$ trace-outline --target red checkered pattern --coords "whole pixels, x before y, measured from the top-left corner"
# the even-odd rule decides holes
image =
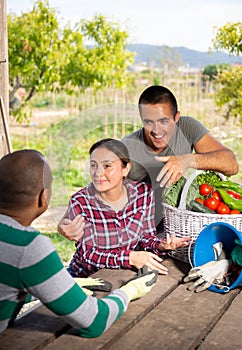
[[[160,240],[156,236],[156,231],[154,219],[154,194],[150,184],[128,180],[124,183],[128,191],[129,201],[122,211],[116,212],[107,205],[102,202],[95,194],[95,190],[93,184],[89,184],[87,187],[80,190],[72,196],[69,202],[69,217],[72,219],[79,214],[85,216],[85,227],[83,237],[76,245],[76,251],[70,265],[71,270],[79,277],[87,276],[97,271],[102,268],[119,268],[121,267],[130,268],[129,259],[129,254],[131,250],[139,249],[151,251],[158,254],[158,247]]]

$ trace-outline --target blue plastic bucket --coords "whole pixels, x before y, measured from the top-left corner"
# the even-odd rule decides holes
[[[235,227],[227,223],[221,222],[216,222],[206,226],[199,234],[194,246],[193,255],[193,263],[194,267],[202,265],[212,260],[215,260],[215,256],[213,248],[213,245],[218,242],[222,242],[228,259],[231,258],[231,253],[236,244],[235,243],[235,239],[239,239],[242,243],[242,233],[238,231]],[[231,289],[242,286],[242,270],[234,283],[229,286],[224,286],[224,288],[218,287],[215,285],[211,285],[208,289],[214,292],[221,293],[227,292]]]

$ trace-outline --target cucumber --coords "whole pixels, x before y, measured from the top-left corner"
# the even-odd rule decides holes
[[[191,206],[192,211],[200,212],[203,213],[212,214],[216,214],[216,212],[210,209],[194,200],[192,200],[190,204]]]

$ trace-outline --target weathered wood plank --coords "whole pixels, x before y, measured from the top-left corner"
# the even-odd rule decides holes
[[[188,292],[185,285],[180,285],[170,294],[154,309],[134,327],[124,335],[111,347],[116,350],[141,350],[160,350],[195,349],[232,302],[239,290],[236,290],[224,295],[207,291],[200,293]]]
[[[242,348],[242,311],[241,313],[242,307],[242,293],[240,293],[234,300],[229,308],[226,312],[217,323],[214,328],[205,339],[201,346],[198,350],[209,350],[214,349],[225,350],[229,349],[230,350],[237,350]]]
[[[103,336],[95,339],[84,339],[77,336],[75,329],[68,332],[69,326],[59,318],[49,311],[43,306],[41,306],[15,322],[14,326],[8,329],[0,335],[0,346],[1,350],[19,350],[25,348],[29,350],[34,349],[40,349],[45,347],[50,343],[48,348],[63,349],[70,349],[80,348],[80,343],[83,350],[92,348],[92,350],[97,349],[106,348],[132,327],[149,312],[163,299],[173,291],[177,286],[184,274],[188,271],[189,267],[187,264],[178,263],[174,260],[168,258],[164,263],[169,269],[169,274],[166,276],[159,276],[157,284],[148,295],[130,304],[127,313],[120,318]],[[108,280],[113,284],[113,288],[116,288],[133,276],[134,272],[127,270],[102,270],[92,276],[102,278]],[[102,297],[105,293],[98,293],[98,297]],[[58,337],[63,333],[68,333],[64,334],[59,338]]]
[[[169,259],[163,263],[169,268],[169,274],[166,276],[159,276],[157,283],[149,294],[138,300],[131,302],[127,311],[107,332],[98,338],[92,339],[86,339],[78,337],[74,331],[68,332],[70,334],[64,334],[46,347],[46,349],[70,349],[95,350],[112,348],[116,340],[130,329],[132,335],[132,327],[158,304],[177,287],[178,284],[184,275],[184,270],[186,273],[190,267],[186,264],[179,263],[179,268],[175,260]],[[128,280],[134,274],[129,271],[117,271],[103,270],[94,275],[107,280],[113,283],[113,287],[115,288],[120,286],[122,281]],[[125,345],[122,350],[126,349]]]
[[[45,306],[42,305],[36,309],[20,319],[15,321],[14,325],[3,332],[0,336],[0,349],[5,350],[42,349],[45,345],[54,340],[61,333],[65,331],[71,327],[68,325],[59,318],[49,311]]]

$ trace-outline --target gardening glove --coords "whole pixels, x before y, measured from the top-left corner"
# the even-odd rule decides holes
[[[156,270],[148,271],[148,270],[147,266],[143,266],[140,270],[139,268],[137,275],[131,279],[126,282],[120,289],[121,290],[125,292],[128,296],[129,301],[134,300],[143,296],[149,292],[152,288],[156,282],[157,280],[158,271]]]
[[[192,289],[196,292],[200,292],[209,288],[212,284],[216,283],[220,283],[222,282],[225,275],[227,273],[231,266],[232,262],[231,260],[222,259],[222,260],[215,261],[211,261],[205,264],[191,269],[188,274],[184,279],[184,283],[197,279],[195,282],[190,285],[187,289],[191,291]]]
[[[216,262],[218,260],[226,259],[226,254],[224,250],[223,249],[223,243],[219,241],[220,242],[215,243],[213,246],[213,248]]]
[[[88,289],[81,287],[82,291],[88,296],[96,296],[96,294],[94,293],[95,292]]]
[[[112,289],[112,285],[110,282],[103,280],[99,278],[93,278],[89,277],[87,278],[74,278],[76,282],[79,286],[83,288],[84,287],[92,291],[97,291],[110,292]]]

